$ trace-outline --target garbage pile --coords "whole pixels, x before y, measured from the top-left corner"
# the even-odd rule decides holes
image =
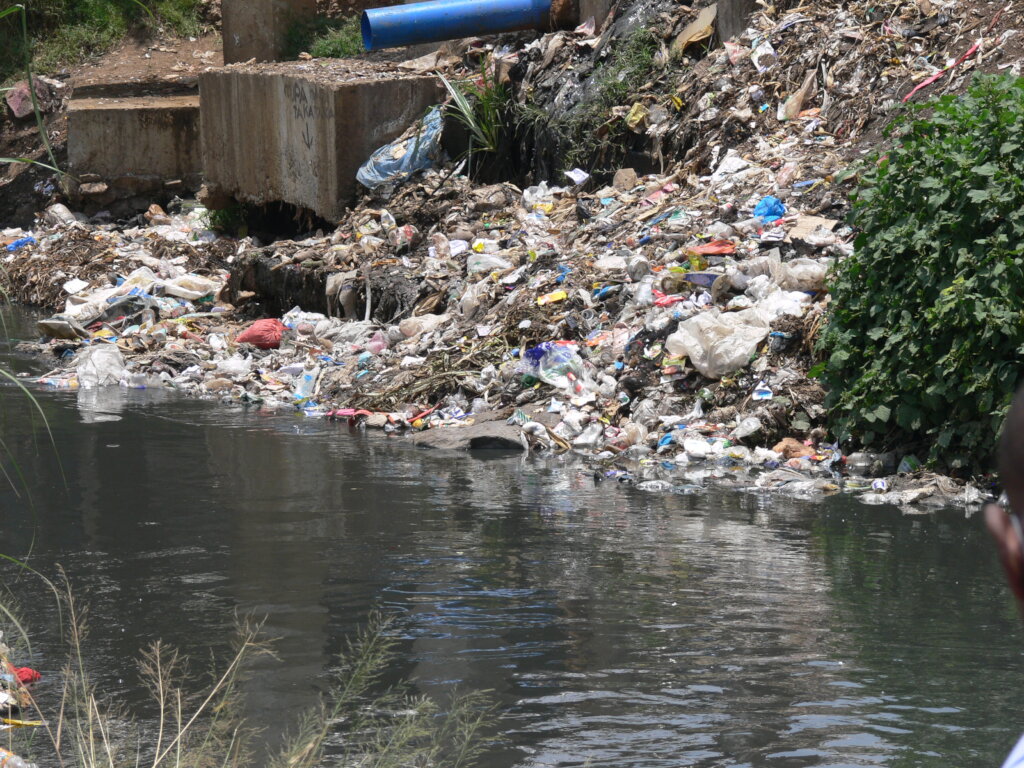
[[[828,298],[824,288],[829,264],[849,251],[852,231],[840,222],[802,214],[773,196],[737,201],[727,217],[720,203],[687,192],[674,175],[638,177],[627,168],[608,186],[584,194],[577,185],[518,188],[506,183],[475,188],[468,179],[435,169],[402,186],[383,209],[367,198],[332,234],[264,245],[252,239],[180,242],[187,221],[168,224],[156,215],[149,226],[117,231],[73,221],[27,233],[5,232],[7,270],[16,295],[40,297],[52,307],[61,293],[60,311],[38,323],[45,340],[25,348],[55,355],[60,364],[38,381],[59,388],[160,387],[269,408],[299,409],[306,416],[350,420],[390,432],[514,425],[522,447],[532,452],[577,452],[593,462],[595,474],[645,489],[683,492],[710,481],[803,495],[862,489],[893,501],[947,503],[964,497],[964,488],[919,475],[909,489],[884,480],[846,481],[842,451],[827,439],[822,388],[809,376],[813,342]],[[322,312],[296,306],[277,316],[251,320],[279,289],[310,282],[321,286]],[[245,289],[245,277],[259,266],[267,275],[261,294]],[[858,466],[867,475],[891,473],[892,468],[870,456]]]
[[[883,2],[758,3],[746,25],[723,44],[715,43],[724,23],[735,27],[736,19],[722,19],[733,11],[727,4],[711,3],[702,8],[654,2],[632,2],[597,29],[591,19],[574,31],[544,35],[517,52],[509,46],[497,50],[519,102],[541,117],[546,140],[532,151],[538,178],[559,167],[559,161],[581,139],[600,147],[598,167],[627,154],[643,157],[649,169],[662,171],[678,163],[686,174],[704,175],[716,167],[727,149],[764,158],[780,189],[809,198],[824,191],[820,181],[841,170],[860,151],[859,141],[877,141],[885,121],[900,103],[962,90],[967,79],[976,71],[1021,73],[1019,30],[998,4],[958,3],[947,0],[887,0]],[[843,203],[833,196],[815,201],[821,209]],[[637,84],[626,96],[616,84],[626,78]],[[585,123],[590,135],[581,137],[572,127]]]

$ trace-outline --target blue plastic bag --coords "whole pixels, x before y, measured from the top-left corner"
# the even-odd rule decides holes
[[[414,173],[429,168],[435,164],[440,153],[440,144],[442,129],[442,116],[441,107],[433,107],[422,121],[418,132],[414,136],[388,144],[376,150],[358,170],[356,177],[361,184],[371,189],[387,184],[393,184],[403,181]]]
[[[772,223],[783,217],[786,213],[786,208],[782,201],[773,196],[765,196],[757,205],[754,210],[754,216],[760,218],[767,223]]]
[[[8,245],[7,244],[6,250],[12,253],[27,245],[33,245],[37,242],[35,238],[30,236],[16,240]]]

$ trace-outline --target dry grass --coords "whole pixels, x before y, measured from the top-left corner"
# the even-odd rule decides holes
[[[390,634],[391,620],[376,613],[342,653],[331,686],[318,703],[300,716],[280,752],[268,756],[258,747],[259,730],[243,718],[243,685],[248,665],[254,658],[274,654],[264,635],[263,622],[247,616],[238,620],[231,655],[204,690],[190,687],[196,679],[188,659],[163,643],[155,642],[142,652],[138,669],[158,713],[155,721],[138,722],[124,708],[105,700],[92,678],[87,657],[87,615],[77,602],[63,573],[57,586],[47,581],[58,597],[68,656],[61,674],[60,700],[55,711],[47,712],[30,702],[47,738],[20,739],[22,728],[10,745],[28,759],[52,763],[55,757],[62,768],[240,768],[259,765],[268,768],[314,768],[325,763],[325,745],[341,740],[340,756],[330,761],[355,768],[472,768],[488,743],[483,726],[492,713],[483,694],[456,695],[445,711],[431,698],[411,694],[404,685],[381,690],[383,677],[395,660],[395,641]],[[28,634],[18,621],[9,597],[0,595],[0,625],[13,630],[27,643]]]

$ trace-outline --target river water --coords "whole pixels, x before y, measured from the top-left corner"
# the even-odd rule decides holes
[[[51,575],[62,565],[89,613],[88,661],[104,693],[149,717],[133,659],[158,637],[201,659],[226,650],[236,610],[265,615],[281,661],[260,660],[246,689],[246,708],[274,739],[315,697],[345,640],[376,607],[395,614],[400,654],[394,677],[408,676],[419,691],[442,697],[453,689],[489,689],[498,706],[501,740],[484,761],[487,766],[996,766],[1024,727],[1024,638],[978,518],[955,508],[917,517],[835,496],[815,504],[726,489],[687,496],[651,494],[594,479],[582,465],[506,454],[484,457],[442,455],[415,449],[402,440],[293,416],[238,409],[159,392],[37,393],[59,453],[59,467],[40,419],[32,418],[16,388],[0,387],[0,429],[27,479],[19,499],[6,484],[0,492],[0,549]],[[51,681],[62,661],[53,601],[38,582],[0,567],[33,634],[33,662]],[[6,353],[2,363],[12,370],[38,370],[38,363]],[[16,315],[13,335],[29,334],[25,315]]]

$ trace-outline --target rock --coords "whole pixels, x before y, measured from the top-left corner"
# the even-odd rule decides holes
[[[108,185],[104,182],[82,183],[79,188],[79,193],[84,196],[99,196],[105,194],[109,189]]]
[[[161,206],[155,204],[151,204],[144,215],[145,219],[152,225],[168,225],[172,223],[171,219],[166,213]]]
[[[630,167],[617,170],[613,178],[613,184],[614,188],[622,192],[628,191],[636,186],[638,181],[638,177],[636,171]]]
[[[210,210],[222,210],[227,208],[232,204],[233,200],[232,196],[219,188],[203,185],[197,193],[197,200],[205,207]]]
[[[772,450],[777,453],[781,453],[786,460],[812,456],[816,453],[813,448],[804,445],[794,438],[787,437],[775,445]]]
[[[414,445],[443,450],[465,450],[488,449],[523,450],[519,427],[506,424],[502,421],[491,421],[463,427],[444,427],[427,430],[416,434],[413,439]]]
[[[23,119],[33,114],[34,110],[29,86],[27,81],[19,81],[11,88],[6,97],[6,102],[16,119]],[[46,113],[50,108],[50,93],[45,83],[34,77],[35,94],[40,110]]]

